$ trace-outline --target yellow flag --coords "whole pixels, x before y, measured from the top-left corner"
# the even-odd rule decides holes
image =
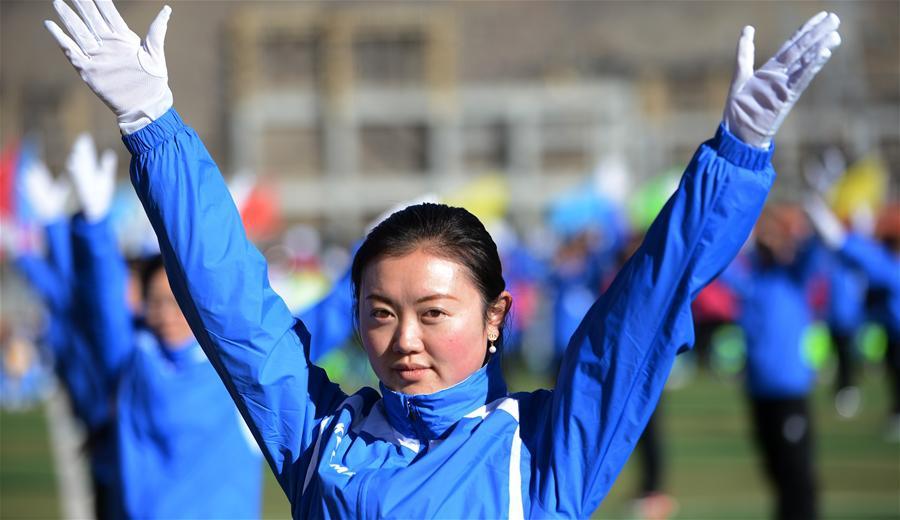
[[[856,211],[863,207],[868,207],[873,213],[878,211],[885,201],[888,188],[888,172],[883,160],[875,153],[864,157],[849,167],[846,173],[833,187],[829,198],[833,209],[838,216],[843,219],[850,219]]]

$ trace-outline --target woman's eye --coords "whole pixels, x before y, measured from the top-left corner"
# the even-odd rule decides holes
[[[434,319],[442,317],[446,315],[447,314],[443,311],[439,309],[429,309],[424,313],[424,317]]]
[[[386,319],[390,317],[390,312],[384,309],[374,309],[371,313],[371,317],[378,319]]]

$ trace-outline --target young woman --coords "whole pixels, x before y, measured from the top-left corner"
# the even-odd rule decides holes
[[[738,65],[721,128],[695,154],[677,191],[648,232],[645,241],[572,337],[554,390],[509,395],[498,367],[502,328],[510,306],[495,245],[479,221],[463,209],[425,203],[399,211],[372,230],[355,257],[352,269],[357,318],[364,348],[381,383],[379,392],[367,387],[348,397],[309,361],[310,333],[269,287],[264,259],[249,243],[219,171],[200,140],[172,108],[162,45],[171,9],[164,7],[142,44],[108,1],[77,0],[78,16],[61,0],[53,3],[70,35],[51,22],[46,24],[86,83],[116,114],[132,157],[131,179],[158,235],[172,289],[195,334],[244,416],[291,503],[294,517],[585,517],[597,507],[627,459],[657,401],[676,353],[692,345],[690,300],[731,260],[749,233],[773,180],[771,138],[794,102],[839,43],[837,16],[823,12],[813,18],[762,68],[753,73],[753,28],[745,28],[738,46]]]

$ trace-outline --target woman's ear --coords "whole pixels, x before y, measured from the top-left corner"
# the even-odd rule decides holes
[[[500,327],[511,308],[513,300],[512,295],[507,291],[503,291],[490,306],[487,313],[487,321],[489,325],[496,327]]]

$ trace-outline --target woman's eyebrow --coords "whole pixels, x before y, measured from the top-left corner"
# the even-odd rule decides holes
[[[378,293],[372,293],[367,295],[363,298],[367,301],[379,301],[391,305],[395,304],[391,299],[385,296]]]
[[[440,293],[436,293],[426,296],[422,297],[416,300],[416,303],[421,303],[441,299],[449,299],[458,301],[460,299],[450,294]]]
[[[449,299],[459,301],[459,298],[450,294],[442,293],[434,293],[420,298],[415,301],[416,304],[442,299]],[[372,293],[365,296],[364,300],[369,301],[379,301],[390,305],[394,305],[394,302],[388,297],[378,293]]]

